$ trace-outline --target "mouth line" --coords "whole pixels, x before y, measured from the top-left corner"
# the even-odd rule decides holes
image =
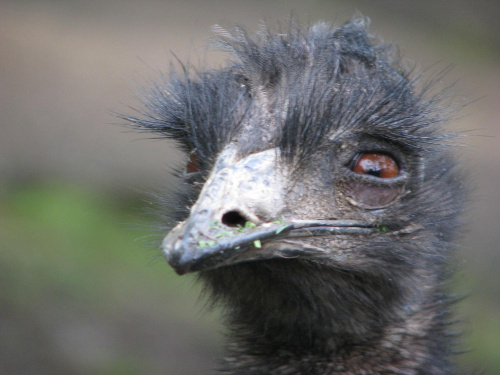
[[[377,232],[384,229],[367,223],[353,220],[295,220],[285,223],[275,222],[262,224],[257,227],[240,227],[230,231],[222,231],[218,228],[206,236],[209,241],[200,241],[191,245],[195,248],[183,253],[167,253],[167,260],[178,274],[182,274],[215,268],[226,265],[231,264],[231,260],[240,257],[243,253],[251,251],[253,256],[246,261],[254,259],[262,259],[270,256],[261,249],[267,242],[283,239],[291,240],[295,238],[338,235],[365,235]]]

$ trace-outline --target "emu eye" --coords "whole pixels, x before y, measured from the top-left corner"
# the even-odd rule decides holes
[[[200,171],[200,164],[198,155],[196,151],[197,150],[195,150],[190,153],[190,157],[188,162],[186,166],[185,172],[188,174],[195,173]]]
[[[398,176],[400,172],[400,169],[396,161],[390,156],[386,154],[373,152],[375,153],[364,153],[360,155],[355,159],[354,163],[354,167],[352,169],[354,173],[369,175],[384,179],[391,178]]]

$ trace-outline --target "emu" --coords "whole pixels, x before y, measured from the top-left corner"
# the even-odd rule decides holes
[[[212,302],[225,307],[228,330],[227,353],[219,368],[220,374],[270,374],[274,375],[317,374],[453,374],[454,336],[449,329],[451,297],[447,290],[455,239],[464,198],[464,184],[450,152],[453,136],[442,127],[451,113],[447,91],[435,91],[433,82],[421,83],[422,78],[405,69],[393,47],[379,43],[367,34],[367,20],[358,17],[337,28],[322,22],[306,28],[294,24],[276,34],[266,28],[254,35],[237,26],[231,31],[220,30],[216,45],[231,54],[226,67],[201,71],[173,72],[148,93],[141,116],[125,116],[131,126],[175,140],[189,159],[184,170],[179,172],[183,185],[174,197],[174,224],[161,246],[165,257],[178,274],[197,272]]]

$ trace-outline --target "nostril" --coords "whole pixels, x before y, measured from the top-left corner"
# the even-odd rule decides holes
[[[248,220],[241,214],[237,211],[229,211],[223,215],[221,220],[223,224],[230,227],[245,226],[245,225]]]

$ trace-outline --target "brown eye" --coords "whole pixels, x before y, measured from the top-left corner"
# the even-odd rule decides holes
[[[364,153],[358,157],[352,170],[356,173],[369,175],[384,179],[389,178],[395,177],[399,175],[400,171],[399,167],[395,160],[390,156],[385,154],[377,153]]]
[[[199,159],[198,155],[195,150],[190,153],[190,158],[188,162],[185,170],[187,174],[199,172],[200,170],[200,166]]]

